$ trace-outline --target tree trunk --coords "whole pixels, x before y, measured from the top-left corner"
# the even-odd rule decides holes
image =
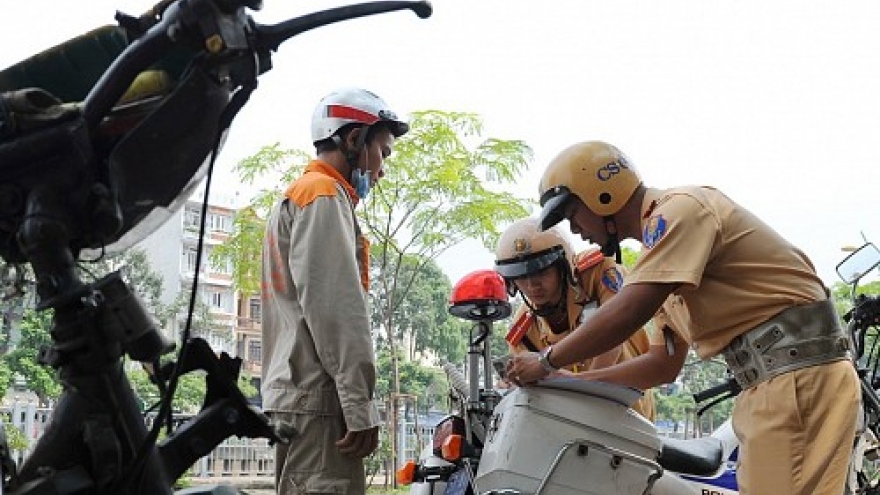
[[[392,470],[396,470],[399,466],[398,453],[398,402],[400,391],[399,366],[398,357],[396,351],[396,341],[394,338],[393,323],[389,308],[386,314],[385,323],[393,370],[393,388],[391,394],[391,410],[389,416],[390,420],[391,456],[391,460]],[[398,486],[395,475],[392,479],[392,487],[396,489]]]

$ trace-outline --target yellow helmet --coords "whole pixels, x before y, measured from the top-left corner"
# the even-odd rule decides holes
[[[497,272],[508,281],[539,272],[557,263],[563,266],[566,280],[573,281],[571,269],[573,257],[573,250],[564,232],[558,227],[551,228],[544,231],[538,231],[539,222],[537,218],[530,217],[518,220],[509,226],[501,235],[496,250],[496,256],[495,267]]]
[[[540,229],[547,229],[561,221],[564,216],[564,208],[571,195],[575,195],[595,214],[606,217],[616,214],[631,197],[641,183],[641,179],[635,168],[623,153],[615,147],[607,143],[599,141],[588,141],[575,144],[565,149],[549,163],[539,183],[540,203],[543,207],[540,217]]]

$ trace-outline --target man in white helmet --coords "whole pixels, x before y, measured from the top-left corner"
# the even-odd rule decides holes
[[[369,281],[368,243],[357,222],[353,209],[384,174],[383,162],[392,152],[396,138],[408,132],[408,127],[378,96],[363,89],[340,89],[320,100],[312,118],[312,138],[318,157],[308,164],[302,176],[290,184],[268,218],[263,248],[262,275],[262,333],[263,359],[261,388],[264,410],[276,421],[290,423],[297,433],[290,444],[276,447],[276,486],[279,494],[365,494],[364,458],[374,451],[378,443],[379,415],[373,400],[376,373],[367,300]]]
[[[523,302],[512,318],[513,323],[505,338],[513,355],[530,351],[540,352],[564,339],[600,306],[611,300],[622,286],[624,277],[620,267],[595,247],[575,254],[566,233],[558,225],[541,231],[536,217],[518,219],[500,235],[496,250],[495,270],[504,278],[510,296],[521,295]],[[635,358],[647,352],[651,345],[646,330],[639,330],[623,343],[600,355],[568,365],[560,373],[587,379],[613,381],[613,374],[608,374],[608,368]],[[656,413],[652,390],[645,390],[644,395],[631,407],[651,422],[655,420]],[[639,384],[628,383],[625,384],[639,389]]]
[[[562,152],[549,164],[541,180],[541,228],[547,228],[567,217],[573,232],[602,245],[608,254],[619,253],[619,239],[640,239],[643,249],[622,290],[568,337],[541,353],[515,357],[510,374],[527,383],[539,379],[551,370],[601,353],[626,339],[660,310],[657,327],[677,330],[703,359],[722,354],[743,390],[736,399],[732,424],[740,443],[738,489],[743,495],[839,495],[843,492],[859,409],[859,381],[849,353],[849,343],[827,292],[806,255],[749,212],[714,188],[690,186],[663,190],[644,186],[632,163],[618,149],[606,143],[594,141],[575,144]],[[665,365],[676,373],[681,370],[681,362],[669,358]],[[638,365],[640,357],[618,366]],[[662,365],[662,360],[653,359],[653,366]]]

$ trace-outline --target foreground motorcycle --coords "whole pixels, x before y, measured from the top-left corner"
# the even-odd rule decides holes
[[[878,337],[880,333],[880,296],[862,294],[858,293],[859,282],[868,274],[880,266],[880,251],[873,243],[866,243],[838,264],[836,270],[841,279],[850,286],[851,309],[844,314],[843,318],[847,325],[848,334],[852,337],[858,373],[860,378],[862,393],[862,412],[858,431],[859,436],[855,444],[847,486],[847,494],[880,495],[880,441],[880,400],[876,391],[880,386],[880,351]]]
[[[271,55],[286,40],[302,32],[347,19],[407,9],[424,18],[432,14],[427,2],[390,1],[342,6],[312,13],[274,25],[258,25],[247,12],[261,8],[262,0],[161,0],[140,18],[117,13],[118,26],[103,27],[0,71],[0,275],[11,265],[13,291],[22,288],[25,263],[31,266],[39,299],[37,310],[52,309],[52,346],[40,357],[58,372],[63,389],[45,431],[24,463],[16,467],[0,434],[0,495],[172,494],[174,483],[191,465],[229,436],[256,437],[288,442],[295,433],[286,425],[271,424],[263,412],[248,403],[236,385],[240,361],[215,352],[202,340],[190,338],[199,271],[193,277],[190,308],[176,362],[160,367],[160,359],[174,348],[140,300],[116,272],[98,280],[84,280],[76,263],[124,250],[148,236],[184,204],[193,189],[207,177],[206,194],[210,189],[211,170],[231,123],[257,87],[257,78],[272,67]],[[158,441],[161,426],[171,429],[172,403],[179,377],[198,368],[206,372],[206,393],[200,413]],[[127,359],[151,365],[163,396],[156,421],[148,431],[123,367]],[[188,489],[187,493],[233,493],[233,487],[222,485]],[[201,266],[207,205],[205,200],[195,266]]]
[[[511,313],[502,278],[492,270],[480,270],[465,276],[453,289],[449,312],[455,316],[475,322],[470,338],[467,380],[451,363],[444,365],[459,411],[440,422],[436,427],[433,442],[423,452],[420,462],[410,462],[398,471],[398,482],[412,484],[411,495],[512,494],[526,493],[579,494],[706,494],[735,495],[735,476],[731,464],[736,442],[729,421],[708,437],[689,440],[664,439],[658,436],[655,426],[629,407],[642,396],[640,391],[610,384],[565,378],[544,379],[536,386],[508,389],[495,389],[492,384],[492,361],[487,342],[494,322],[505,318]],[[720,388],[702,398],[708,400],[728,390]]]

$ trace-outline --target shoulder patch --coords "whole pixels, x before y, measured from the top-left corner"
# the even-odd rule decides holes
[[[528,330],[535,322],[535,316],[527,311],[522,313],[520,317],[516,321],[508,332],[505,338],[511,346],[518,346],[528,331]]]
[[[612,267],[607,269],[603,272],[601,280],[603,285],[611,291],[615,293],[619,292],[623,285],[623,276],[617,267]]]
[[[643,245],[648,249],[652,248],[662,239],[666,232],[667,224],[666,220],[661,213],[650,217],[646,222],[643,233]]]
[[[307,206],[319,197],[335,196],[337,193],[337,181],[331,177],[321,173],[307,173],[289,185],[284,195],[288,198],[300,208]]]
[[[578,272],[582,272],[600,263],[606,258],[599,248],[594,248],[578,254],[575,258],[575,267]]]

